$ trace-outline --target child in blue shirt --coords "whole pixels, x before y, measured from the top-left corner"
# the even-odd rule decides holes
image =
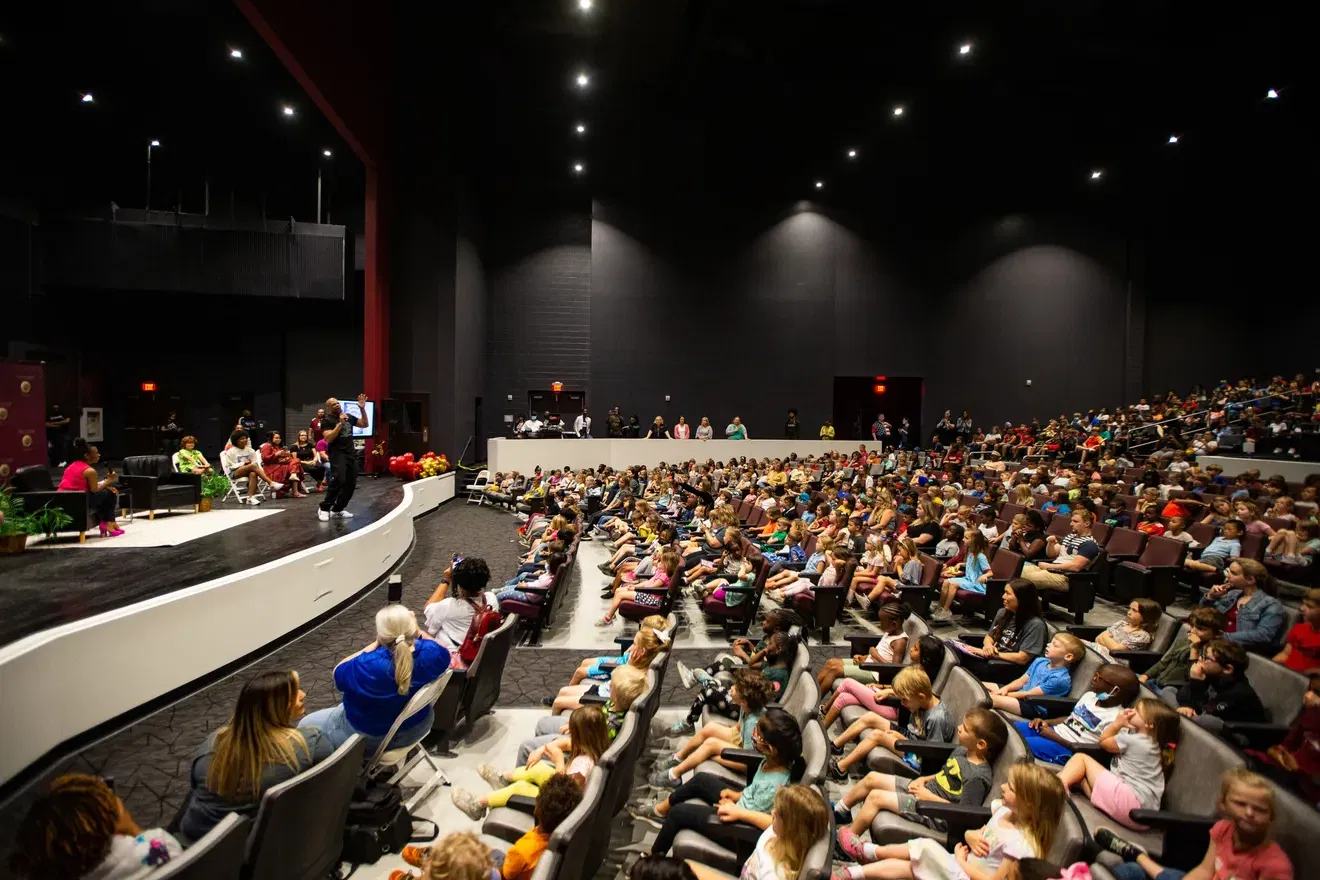
[[[1187,558],[1184,563],[1185,568],[1195,571],[1216,573],[1224,571],[1230,559],[1241,555],[1241,537],[1245,531],[1245,524],[1239,519],[1230,519],[1224,523],[1221,535],[1215,537],[1205,548],[1198,559]]]
[[[984,683],[996,709],[1020,716],[1025,715],[1020,699],[1037,696],[1056,697],[1067,697],[1072,687],[1071,670],[1085,655],[1085,647],[1081,640],[1069,633],[1057,633],[1046,647],[1044,656],[1036,659],[1029,665],[1026,674],[1005,685],[996,685]]]

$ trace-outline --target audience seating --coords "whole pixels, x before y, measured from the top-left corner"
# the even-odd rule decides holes
[[[751,588],[740,587],[735,583],[731,583],[725,587],[725,591],[744,592],[750,593],[747,600],[738,605],[730,606],[722,599],[712,595],[705,597],[701,604],[702,611],[708,619],[713,618],[723,629],[726,637],[745,636],[756,616],[765,587],[768,568],[765,559],[761,556],[754,582]]]
[[[1121,563],[1127,561],[1136,561],[1144,550],[1148,536],[1142,532],[1126,528],[1116,528],[1111,530],[1110,536],[1102,554],[1093,564],[1093,568],[1098,568],[1101,574],[1100,583],[1106,595],[1112,596],[1112,586],[1113,570]]]
[[[920,774],[886,749],[876,748],[867,755],[867,769],[910,778],[935,773],[956,747],[957,743],[939,744],[904,740],[899,744],[900,748],[917,756],[922,766]],[[965,669],[953,667],[940,688],[932,688],[955,720],[960,720],[973,708],[991,708],[991,699],[983,685]],[[842,721],[845,726],[854,722],[866,711],[860,707],[851,705],[843,710]],[[907,712],[900,707],[900,720],[906,723]]]
[[[251,821],[236,813],[229,813],[210,832],[187,848],[180,857],[174,859],[151,873],[152,880],[238,880],[242,876],[246,846],[251,829]]]
[[[803,593],[793,596],[791,600],[794,608],[807,622],[810,628],[820,630],[820,641],[827,644],[830,640],[829,632],[831,627],[837,623],[843,610],[844,597],[858,564],[855,559],[847,563],[844,574],[840,582],[834,585],[815,585],[812,589],[813,596]]]
[[[985,587],[985,594],[980,594],[961,589],[955,592],[955,601],[970,612],[979,609],[988,626],[1002,606],[1004,589],[1008,582],[1020,576],[1025,561],[1023,556],[1017,552],[1005,549],[997,549],[991,561],[991,576]]]
[[[1187,544],[1175,539],[1157,536],[1150,538],[1138,561],[1122,561],[1113,568],[1112,587],[1115,600],[1123,604],[1137,598],[1151,598],[1163,607],[1171,606],[1176,598],[1177,575],[1183,570],[1183,563],[1187,550]]]
[[[1186,630],[1182,620],[1164,612],[1161,617],[1148,650],[1120,650],[1110,651],[1111,656],[1115,659],[1126,663],[1138,673],[1143,673],[1161,659],[1163,655]],[[1096,626],[1068,626],[1067,631],[1076,636],[1088,641],[1094,641],[1106,627]]]
[[[35,465],[16,469],[11,480],[14,498],[22,500],[26,514],[34,513],[45,507],[61,510],[71,517],[72,522],[58,531],[76,531],[79,535],[79,542],[83,543],[87,531],[95,529],[98,523],[90,504],[90,495],[86,492],[58,492],[50,467]]]
[[[591,826],[596,814],[603,808],[607,772],[597,765],[588,775],[580,803],[550,836],[546,854],[553,853],[556,857],[550,878],[587,878],[595,872],[587,866],[594,856],[589,852],[592,842]],[[491,813],[519,811],[524,820],[518,827],[525,826],[514,836],[506,825],[490,816],[483,825],[483,842],[495,849],[505,851],[524,833],[535,824],[531,814],[535,804],[534,798],[516,796],[510,800],[510,806]]]
[[[1055,698],[1043,696],[1020,698],[1019,702],[1024,709],[1031,707],[1042,713],[1027,713],[1026,717],[1058,718],[1070,713],[1078,700],[1091,689],[1092,679],[1101,666],[1105,665],[1106,661],[1097,651],[1087,649],[1081,659],[1070,671],[1071,684],[1069,694],[1065,697]]]
[[[1282,741],[1303,708],[1303,697],[1309,688],[1309,677],[1293,671],[1263,656],[1255,655],[1249,658],[1245,676],[1265,708],[1266,716],[1257,722],[1225,722],[1223,734],[1226,739],[1241,747],[1250,747],[1263,751]]]
[[[918,551],[918,558],[922,566],[921,579],[919,585],[899,585],[900,596],[910,611],[924,618],[929,617],[930,606],[937,596],[940,576],[943,566],[939,560],[923,551]]]
[[[498,628],[486,634],[473,661],[466,670],[453,670],[435,705],[435,717],[428,739],[433,745],[437,756],[447,758],[458,757],[448,748],[459,730],[469,728],[478,719],[492,712],[500,694],[503,672],[515,640],[518,615],[510,613]]]
[[[148,519],[154,519],[155,510],[190,507],[195,513],[201,500],[201,475],[180,473],[175,470],[170,457],[162,455],[129,456],[124,459],[119,485],[131,490],[135,508],[148,510]]]
[[[397,767],[388,782],[398,785],[418,764],[425,763],[431,774],[423,784],[405,804],[411,813],[438,785],[448,785],[449,781],[423,743],[387,750],[387,746],[394,737],[403,721],[428,707],[434,706],[455,672],[451,669],[415,692],[393,723],[388,733],[368,762],[366,773],[371,776],[380,767]]]
[[[328,758],[295,777],[268,789],[263,795],[248,842],[243,875],[244,880],[322,880],[337,869],[342,848],[343,832],[352,794],[361,774],[365,741],[356,733]]]

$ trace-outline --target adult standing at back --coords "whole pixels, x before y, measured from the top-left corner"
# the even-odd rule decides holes
[[[325,420],[326,412],[325,407],[318,408],[316,416],[311,421],[309,427],[308,435],[312,442],[313,447],[318,440],[322,439],[322,425]]]
[[[733,440],[743,440],[748,439],[748,433],[746,428],[739,417],[735,416],[730,424],[726,427],[725,431],[726,439]]]
[[[322,425],[322,438],[326,441],[329,458],[328,488],[318,510],[318,520],[327,521],[332,517],[350,518],[354,515],[345,509],[355,491],[358,469],[350,422],[361,428],[369,428],[366,405],[367,399],[366,394],[358,394],[359,415],[355,421],[343,410],[339,401],[332,397],[326,401],[326,418]],[[326,422],[332,423],[326,428]]]
[[[574,420],[574,433],[578,438],[587,439],[592,439],[591,430],[592,420],[588,414],[588,410],[584,407],[581,412]]]

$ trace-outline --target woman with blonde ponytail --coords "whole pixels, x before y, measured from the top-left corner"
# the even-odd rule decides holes
[[[299,728],[316,727],[335,749],[355,733],[365,736],[367,754],[374,752],[413,693],[438,678],[450,665],[450,651],[419,629],[414,613],[402,605],[390,604],[376,614],[376,638],[362,650],[340,661],[333,673],[335,686],[344,695],[342,704],[312,713],[303,719]],[[434,712],[429,708],[405,719],[391,742],[391,748],[399,748],[419,742],[430,729]]]

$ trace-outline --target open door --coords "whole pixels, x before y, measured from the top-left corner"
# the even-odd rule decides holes
[[[389,454],[395,456],[412,452],[415,458],[423,455],[429,448],[429,393],[396,392],[393,397],[385,401],[384,417],[389,427]]]

